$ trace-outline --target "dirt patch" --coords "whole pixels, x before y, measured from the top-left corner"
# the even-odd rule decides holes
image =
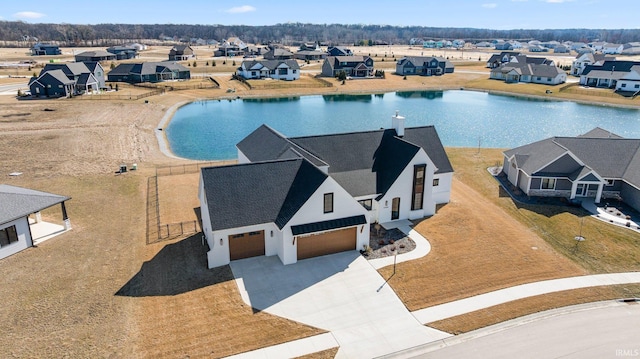
[[[530,229],[513,219],[500,208],[454,177],[450,203],[442,207],[436,215],[418,224],[415,229],[431,242],[432,249],[428,256],[421,259],[398,264],[396,274],[388,282],[411,311],[515,285],[542,280],[586,274],[584,270],[557,253]],[[390,277],[392,268],[384,268],[379,271],[386,278]]]
[[[296,359],[333,359],[337,353],[339,349],[340,348],[332,348],[326,350],[306,355],[295,358]]]

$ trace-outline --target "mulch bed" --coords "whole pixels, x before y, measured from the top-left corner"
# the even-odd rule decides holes
[[[416,246],[414,241],[407,237],[407,235],[398,229],[385,230],[381,229],[379,233],[375,230],[374,225],[371,225],[370,230],[370,240],[369,245],[371,250],[368,255],[362,254],[368,259],[376,259],[409,252],[414,249]]]

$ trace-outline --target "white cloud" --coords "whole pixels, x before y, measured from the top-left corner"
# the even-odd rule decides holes
[[[244,6],[235,7],[225,10],[225,12],[234,14],[239,13],[244,13],[256,11],[256,8],[252,6],[248,5],[242,5]]]
[[[24,11],[13,14],[13,17],[19,19],[38,19],[46,16],[45,14],[36,12],[28,11]]]
[[[486,3],[481,5],[483,6],[481,7],[488,8],[496,8],[497,6],[497,4],[495,3]]]
[[[548,3],[562,3],[575,1],[573,0],[541,0]]]

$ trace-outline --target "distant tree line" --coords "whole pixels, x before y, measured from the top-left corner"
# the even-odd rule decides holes
[[[224,25],[152,24],[143,25],[127,24],[104,24],[88,25],[66,24],[34,24],[22,22],[0,21],[0,46],[12,46],[17,42],[24,46],[34,38],[42,42],[53,41],[68,46],[101,46],[118,44],[120,39],[130,41],[149,39],[165,39],[170,38],[176,41],[196,38],[222,40],[234,36],[240,37],[244,42],[255,43],[279,42],[288,45],[294,45],[303,41],[316,41],[332,44],[355,45],[375,41],[393,44],[408,44],[411,38],[436,39],[461,39],[472,42],[496,39],[511,39],[523,41],[533,40],[548,41],[576,41],[587,42],[598,40],[613,43],[640,42],[640,29],[524,29],[502,30],[467,28],[454,28],[410,26],[321,24],[286,23],[267,26]]]

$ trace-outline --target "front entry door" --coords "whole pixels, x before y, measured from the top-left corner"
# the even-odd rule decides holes
[[[400,198],[398,197],[392,199],[392,207],[391,220],[395,220],[399,219],[400,203]]]
[[[580,197],[584,197],[587,195],[588,191],[588,185],[583,183],[578,183],[577,185],[576,192],[576,196]]]

